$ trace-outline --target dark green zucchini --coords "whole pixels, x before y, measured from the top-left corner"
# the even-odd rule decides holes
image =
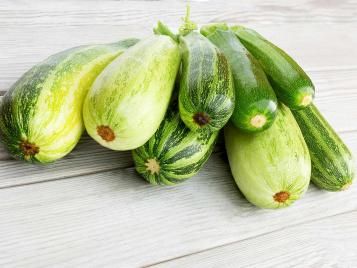
[[[182,73],[180,82],[179,99],[179,109],[181,118],[186,125],[193,131],[218,131],[225,125],[233,113],[235,100],[232,74],[226,57],[211,42],[198,32],[193,31],[184,36],[180,36],[179,40],[182,53]]]
[[[242,44],[233,32],[229,30],[227,25],[222,24],[214,24],[201,27],[201,33],[207,37],[213,44],[217,46],[226,57],[230,65],[233,74],[235,91],[236,98],[234,111],[232,115],[231,120],[236,127],[242,130],[250,132],[258,132],[270,127],[274,121],[277,113],[277,98],[262,68],[259,63]]]
[[[289,108],[297,110],[306,107],[312,103],[315,91],[313,83],[308,76],[298,64],[285,52],[253,30],[239,26],[233,26],[231,28],[251,54],[259,61],[268,77],[276,93],[279,100],[286,104]]]
[[[338,191],[347,189],[352,183],[354,176],[355,169],[354,162],[352,155],[348,148],[322,115],[314,104],[313,104],[305,109],[297,111],[293,111],[294,116],[299,125],[310,152],[312,164],[312,182],[320,188],[330,191]]]
[[[173,185],[182,182],[196,174],[208,159],[212,152],[218,133],[218,131],[207,135],[203,135],[186,127],[180,118],[177,109],[170,109],[167,113],[159,128],[146,144],[132,151],[133,157],[137,172],[151,184],[168,185]]]

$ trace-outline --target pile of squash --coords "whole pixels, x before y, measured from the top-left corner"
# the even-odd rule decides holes
[[[307,189],[311,179],[316,186],[329,191],[340,191],[348,188],[354,177],[354,163],[350,151],[323,117],[313,103],[315,89],[311,80],[299,65],[287,54],[255,31],[241,26],[229,26],[223,23],[206,25],[197,30],[196,24],[189,20],[189,9],[177,35],[159,21],[153,35],[142,40],[128,39],[110,44],[81,46],[58,53],[33,67],[20,78],[4,96],[0,108],[0,139],[13,157],[35,163],[50,163],[67,155],[77,144],[84,130],[99,144],[113,150],[131,150],[138,173],[152,184],[173,185],[192,177],[199,171],[211,155],[220,130],[224,130],[225,144],[231,170],[238,187],[251,203],[264,208],[275,208],[286,207],[302,196]]]

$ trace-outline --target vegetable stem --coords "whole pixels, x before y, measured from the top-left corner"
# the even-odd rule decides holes
[[[179,30],[179,34],[183,36],[187,35],[188,33],[192,32],[192,31],[197,29],[197,24],[191,21],[190,18],[190,7],[188,4],[186,8],[186,13],[185,17],[182,18],[183,23],[180,27]]]
[[[165,24],[160,21],[158,21],[157,27],[153,29],[154,33],[160,35],[166,35],[170,37],[175,41],[178,42],[178,35],[174,34]]]

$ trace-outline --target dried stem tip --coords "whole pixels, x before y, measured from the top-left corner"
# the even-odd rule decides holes
[[[282,191],[277,193],[273,196],[273,197],[276,202],[283,203],[287,200],[289,199],[290,195],[288,192]]]
[[[146,168],[147,166],[146,170],[150,172],[152,174],[150,175],[159,174],[160,170],[160,165],[158,161],[154,158],[150,159],[149,158],[145,164]]]
[[[264,126],[266,124],[267,120],[265,116],[261,114],[258,114],[253,117],[252,117],[250,122],[252,126],[256,128],[260,128]]]
[[[311,95],[305,95],[302,99],[301,104],[302,106],[306,106],[310,105],[313,99]]]
[[[110,142],[114,140],[115,139],[115,135],[113,131],[110,127],[106,126],[98,126],[97,128],[97,132],[100,137],[104,140],[108,142]]]
[[[197,113],[193,116],[193,118],[194,122],[200,126],[201,127],[202,127],[208,124],[209,122],[210,124],[211,119],[209,115],[204,112],[199,112]]]
[[[33,156],[39,153],[39,147],[38,147],[34,144],[27,141],[22,141],[19,146],[25,157],[26,156]]]

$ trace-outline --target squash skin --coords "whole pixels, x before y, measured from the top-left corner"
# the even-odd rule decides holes
[[[231,120],[235,127],[247,132],[260,132],[270,127],[274,121],[277,113],[277,98],[262,68],[259,63],[242,44],[233,32],[223,26],[220,27],[216,24],[201,27],[201,32],[205,32],[208,39],[219,48],[226,57],[231,67],[234,80],[235,96],[236,96],[235,107]]]
[[[76,47],[56,54],[31,68],[16,82],[4,96],[0,109],[0,133],[1,139],[10,154],[15,158],[34,163],[50,163],[67,155],[77,144],[84,129],[82,117],[82,108],[83,100],[95,78],[107,65],[129,47],[136,43],[138,39],[128,39],[113,44],[93,45]]]
[[[136,171],[146,180],[150,183],[156,185],[174,185],[182,182],[195,175],[202,167],[206,162],[211,154],[218,136],[218,132],[214,132],[205,136],[195,131],[191,131],[182,121],[176,109],[170,109],[155,134],[142,146],[132,151],[133,158],[136,166]],[[156,167],[152,165],[152,162]]]
[[[113,61],[97,78],[87,96],[84,104],[83,115],[85,124],[88,134],[102,146],[115,150],[130,150],[141,146],[154,134],[164,117],[173,89],[180,62],[180,53],[177,43],[167,36],[161,35],[156,35],[143,40],[128,50],[119,58]]]
[[[188,128],[193,131],[204,132],[212,132],[220,130],[228,121],[233,112],[235,99],[233,79],[229,64],[225,57],[211,42],[198,32],[192,31],[186,35],[179,37],[182,54],[182,72],[180,81],[179,100],[179,110],[181,118]]]
[[[268,77],[269,80],[279,100],[293,110],[303,109],[312,103],[315,93],[315,89],[311,80],[301,67],[284,51],[253,30],[251,29],[240,26],[232,26],[230,28],[237,36],[243,44],[249,51],[260,63]]]
[[[245,133],[237,129],[231,124],[225,127],[225,140],[227,153],[232,173],[235,180],[238,186],[248,201],[261,208],[280,208],[289,206],[303,195],[307,189],[310,181],[311,169],[311,162],[308,149],[298,125],[295,120],[290,110],[282,104],[278,108],[277,118],[271,127],[265,131],[254,134]]]
[[[313,104],[305,109],[297,111],[293,111],[294,117],[299,125],[310,152],[312,163],[312,171],[311,180],[319,188],[329,191],[338,191],[345,190],[352,184],[355,174],[356,166],[351,152],[331,126],[322,115],[316,106]]]

